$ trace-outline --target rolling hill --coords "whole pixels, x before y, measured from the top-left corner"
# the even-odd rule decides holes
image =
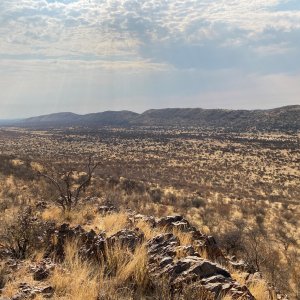
[[[80,115],[68,112],[58,113],[28,118],[15,122],[15,125],[25,127],[55,127],[78,126],[94,127],[103,126],[196,126],[218,128],[223,128],[240,131],[256,130],[265,130],[270,131],[275,130],[294,131],[300,131],[300,105],[294,105],[266,110],[236,110],[214,109],[188,108],[177,108],[155,109],[148,110],[140,114],[129,111],[110,111]]]

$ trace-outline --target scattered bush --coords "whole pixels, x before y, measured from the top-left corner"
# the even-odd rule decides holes
[[[23,207],[25,208],[20,208],[16,216],[9,216],[2,220],[2,225],[0,231],[0,239],[1,243],[0,246],[5,250],[12,256],[19,259],[24,259],[36,249],[40,248],[44,246],[48,237],[48,235],[51,231],[51,224],[44,222],[38,218],[31,207]]]
[[[200,198],[193,198],[191,201],[191,205],[196,208],[205,207],[206,205],[206,201],[204,199]]]

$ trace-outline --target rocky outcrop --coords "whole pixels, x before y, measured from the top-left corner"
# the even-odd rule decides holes
[[[18,292],[11,299],[17,300],[31,298],[38,294],[42,294],[44,298],[51,297],[55,290],[50,286],[45,285],[54,267],[65,259],[65,246],[68,241],[75,240],[78,247],[79,255],[85,259],[91,260],[100,264],[105,264],[108,256],[108,250],[118,245],[126,248],[133,253],[142,242],[146,247],[148,255],[147,267],[150,281],[149,285],[165,281],[175,299],[177,295],[183,295],[187,287],[192,287],[193,292],[200,295],[204,292],[209,294],[209,299],[220,299],[221,296],[228,295],[233,299],[246,300],[256,300],[246,286],[240,284],[234,280],[226,267],[234,268],[245,273],[244,281],[249,284],[261,279],[260,275],[244,263],[233,258],[229,259],[223,255],[214,238],[203,233],[189,223],[186,219],[179,215],[156,218],[128,212],[128,222],[125,228],[109,236],[104,232],[97,232],[93,230],[86,231],[81,225],[73,227],[65,223],[56,228],[49,240],[52,241],[47,250],[44,260],[29,266],[36,285],[20,284]],[[141,220],[146,223],[158,234],[152,238],[147,240],[145,235],[138,225]],[[191,238],[191,244],[182,244],[180,238],[182,234],[188,234]],[[106,208],[100,213],[110,213],[115,210]],[[278,293],[278,299],[287,299]],[[14,264],[10,264],[13,270]]]
[[[105,246],[106,236],[104,232],[97,234],[94,230],[86,231],[80,226],[70,227],[69,224],[63,223],[55,232],[55,237],[54,239],[56,242],[50,245],[47,250],[45,257],[52,257],[58,260],[63,260],[65,255],[64,248],[66,241],[75,240],[78,244],[79,250],[81,255],[87,258],[92,259],[99,259],[104,251]]]
[[[135,220],[143,220],[148,223],[154,228],[156,227],[160,228],[164,228],[172,231],[173,229],[178,230],[191,234],[195,248],[196,248],[196,252],[206,252],[206,253],[210,259],[213,259],[223,263],[226,260],[221,250],[218,246],[214,238],[211,236],[206,235],[202,233],[189,223],[183,216],[179,215],[172,216],[168,216],[156,219],[155,218],[141,215],[135,216]]]
[[[63,224],[55,231],[55,242],[48,248],[48,256],[60,260],[64,260],[64,245],[68,239],[76,239],[78,246],[80,255],[86,258],[96,260],[101,263],[105,263],[107,247],[113,247],[117,244],[124,246],[133,252],[139,244],[145,241],[148,253],[148,266],[150,277],[154,282],[161,279],[167,279],[171,293],[180,293],[184,286],[194,284],[194,289],[205,290],[212,293],[217,300],[220,295],[228,294],[234,299],[243,299],[250,300],[254,299],[246,286],[241,286],[234,280],[226,269],[217,263],[226,260],[224,256],[213,238],[202,233],[194,227],[185,219],[181,216],[170,216],[157,219],[132,213],[129,219],[130,229],[125,228],[108,237],[104,232],[97,233],[93,230],[85,231],[81,226],[71,227],[67,224]],[[141,220],[148,223],[152,228],[156,228],[158,232],[164,232],[147,241],[143,232],[135,226]],[[48,276],[49,272],[47,265],[40,264],[35,268],[33,277],[37,280],[42,280]],[[179,238],[176,235],[177,230],[191,235],[192,239],[192,245],[181,245]],[[206,255],[204,258],[200,255],[205,251]]]
[[[79,249],[79,253],[82,257],[90,259],[94,259],[100,261],[105,255],[106,247],[113,247],[117,243],[128,248],[133,251],[137,245],[141,243],[144,239],[144,234],[140,231],[138,229],[134,230],[125,229],[121,230],[109,237],[106,237],[106,232],[100,232],[98,235],[94,230],[86,231],[80,226],[72,227],[65,223],[61,225],[55,233],[55,238],[53,239],[57,242],[51,244],[46,253],[46,257],[51,257],[57,260],[63,260],[65,255],[64,251],[64,247],[67,241],[76,240],[77,245]]]
[[[234,299],[247,299],[252,300],[254,298],[249,291],[246,286],[242,286],[232,279],[229,272],[221,266],[206,259],[200,257],[198,253],[194,250],[192,246],[187,247],[192,255],[188,255],[183,258],[177,259],[176,256],[180,243],[177,237],[171,233],[167,233],[159,235],[148,241],[149,269],[154,281],[160,278],[168,278],[170,287],[173,293],[180,291],[184,286],[186,284],[196,283],[195,288],[203,289],[203,287],[214,294],[216,299],[221,295],[228,294]]]

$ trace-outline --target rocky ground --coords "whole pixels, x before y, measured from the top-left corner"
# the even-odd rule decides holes
[[[156,218],[126,211],[126,220],[124,226],[111,235],[104,231],[88,230],[83,226],[71,226],[66,223],[60,225],[48,224],[47,245],[40,260],[28,261],[13,259],[14,255],[10,249],[2,248],[2,258],[5,262],[8,277],[14,278],[14,273],[18,270],[25,267],[31,278],[28,282],[20,280],[22,282],[15,282],[14,290],[9,290],[4,286],[0,300],[42,299],[46,298],[55,299],[72,299],[73,296],[66,294],[62,298],[51,278],[56,270],[62,268],[67,255],[65,245],[71,241],[76,242],[76,251],[81,260],[89,262],[102,268],[110,280],[115,276],[111,261],[111,251],[119,251],[117,255],[123,255],[122,250],[127,251],[137,256],[139,251],[145,250],[145,255],[141,258],[145,259],[144,269],[140,270],[147,278],[142,290],[132,273],[128,278],[131,282],[130,286],[133,297],[114,295],[109,295],[100,290],[96,299],[241,299],[256,300],[249,288],[262,281],[262,276],[251,267],[240,261],[235,261],[231,258],[225,257],[223,253],[212,236],[206,235],[190,224],[186,219],[179,215]],[[114,207],[100,206],[97,210],[104,218],[110,215],[118,219],[118,213]],[[156,298],[154,290],[160,288],[156,285],[161,282],[165,283],[161,295]],[[269,286],[266,297],[275,297],[275,291]],[[230,273],[238,273],[243,277],[243,284]],[[279,294],[274,298],[265,299],[288,299]],[[42,240],[45,237],[37,237]],[[64,272],[68,272],[66,268]]]

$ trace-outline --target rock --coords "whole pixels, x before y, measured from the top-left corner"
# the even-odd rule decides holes
[[[135,231],[127,229],[122,230],[116,233],[107,239],[107,244],[110,245],[114,245],[115,243],[119,243],[123,246],[127,246],[132,251],[136,248],[138,244],[141,244],[144,239],[144,235],[137,227]]]
[[[254,267],[249,265],[242,260],[238,261],[237,261],[230,259],[229,258],[228,262],[233,268],[237,270],[242,271],[249,273],[255,273],[255,269]]]
[[[147,242],[148,249],[149,259],[150,262],[157,261],[161,261],[162,258],[167,256],[171,257],[175,257],[176,255],[176,247],[180,245],[179,239],[174,235],[171,233],[167,233],[165,234],[161,234],[151,239]]]
[[[189,270],[189,272],[194,273],[200,278],[206,278],[215,275],[221,275],[225,277],[230,277],[230,273],[216,264],[213,263],[207,260],[203,260],[203,259],[197,257],[197,259],[193,259],[194,263],[192,267]],[[188,257],[184,260],[187,261],[191,261]]]
[[[37,290],[29,285],[30,284],[24,283],[20,283],[18,287],[19,288],[18,293],[14,295],[11,299],[14,300],[20,300],[29,298],[33,298],[36,294],[38,290]]]
[[[154,228],[156,226],[156,222],[154,217],[150,216],[148,216],[140,214],[134,214],[133,217],[133,223],[135,224],[139,222],[139,221],[143,221],[147,223],[152,227]]]
[[[45,258],[47,259],[44,259],[37,264],[35,264],[31,265],[30,269],[33,273],[33,279],[37,281],[40,281],[46,279],[50,275],[50,271],[54,269],[55,265],[49,258]]]
[[[189,222],[183,218],[183,217],[179,215],[174,215],[176,216],[169,216],[163,217],[157,220],[156,222],[156,226],[163,227],[179,227],[181,226],[190,227]]]
[[[166,257],[162,258],[162,259],[159,264],[160,268],[164,268],[164,267],[173,263],[173,258],[171,257]]]
[[[68,240],[76,239],[78,243],[80,255],[90,259],[100,260],[105,250],[105,233],[102,232],[97,235],[95,231],[91,230],[88,232],[84,230],[81,226],[71,227],[70,228],[69,224],[63,223],[58,229],[55,234],[57,242],[49,247],[46,252],[46,257],[51,256],[58,260],[62,261],[65,255],[64,250],[65,242]]]
[[[108,214],[111,213],[118,212],[118,210],[115,206],[111,205],[103,205],[101,206],[100,206],[97,208],[97,212],[101,214],[102,215]]]
[[[209,258],[216,260],[221,263],[224,263],[226,260],[221,250],[218,246],[215,240],[212,236],[208,236],[202,233],[189,223],[186,219],[179,215],[169,216],[158,219],[153,227],[163,227],[171,229],[177,229],[184,232],[190,233],[194,241],[194,243],[197,247],[196,252],[201,252],[206,251]]]
[[[16,293],[18,294],[13,295],[11,299],[12,300],[20,300],[25,299],[26,295],[20,293]]]
[[[91,230],[89,232],[85,232],[80,234],[78,238],[79,238],[80,250],[80,254],[84,257],[91,259],[93,259],[100,260],[105,250],[106,236],[104,232],[102,232],[98,234],[97,235],[95,231]]]
[[[167,280],[170,287],[170,292],[174,295],[184,289],[187,285],[194,284],[195,288],[199,289],[199,295],[202,288],[216,299],[220,299],[221,295],[229,294],[232,299],[255,300],[249,290],[231,278],[230,273],[218,263],[214,263],[209,259],[214,258],[219,261],[223,260],[228,263],[213,237],[203,234],[194,227],[190,225],[188,221],[181,216],[170,216],[158,219],[132,213],[129,217],[132,226],[141,220],[147,222],[153,227],[161,227],[174,232],[159,234],[146,242],[148,257],[148,268],[150,276],[153,282],[162,279]],[[81,226],[71,227],[67,224],[63,224],[55,231],[55,237],[56,243],[51,245],[48,253],[54,257],[64,260],[64,246],[66,241],[70,239],[77,239],[79,250],[79,254],[85,258],[92,260],[97,260],[105,263],[107,246],[112,247],[119,244],[133,251],[144,241],[145,237],[139,228],[131,229],[124,229],[117,232],[110,237],[106,237],[104,232],[97,233],[92,230],[88,231],[84,230]],[[34,278],[37,280],[44,280],[49,274],[49,270],[46,264],[39,263],[34,270]],[[180,241],[173,230],[174,228],[192,235],[193,245],[180,245]],[[52,286],[45,290],[49,292],[40,289],[36,289],[24,286],[19,292],[20,295],[26,295],[32,293],[41,293],[50,297],[53,293]],[[208,255],[208,259],[201,257],[200,253],[205,250]],[[254,280],[259,277],[257,274],[249,275],[249,280]]]
[[[55,290],[54,289],[52,286],[47,286],[43,288],[40,291],[43,295],[44,298],[51,298],[53,295]]]
[[[33,299],[34,299],[37,294],[43,294],[44,299],[45,298],[49,298],[53,296],[54,292],[54,288],[50,286],[41,287],[35,286],[33,287],[26,283],[21,283],[19,286],[19,290],[17,294],[16,294],[10,299],[13,300]]]
[[[176,247],[176,251],[177,253],[180,257],[185,256],[183,257],[188,256],[196,256],[200,257],[199,253],[197,252],[193,246],[189,245],[190,246],[182,246]]]
[[[45,201],[38,201],[36,204],[36,208],[40,210],[44,210],[48,207],[48,203]]]
[[[33,279],[37,281],[40,281],[46,279],[49,275],[50,274],[49,270],[45,267],[42,267],[42,266],[37,269],[36,270],[33,275]]]
[[[101,231],[98,235],[94,230],[86,231],[80,226],[70,227],[69,224],[62,224],[55,233],[55,237],[56,243],[51,244],[49,248],[47,249],[45,257],[52,257],[58,261],[62,261],[65,255],[64,251],[64,247],[67,240],[75,239],[77,242],[79,250],[79,254],[83,257],[93,260],[101,261],[105,255],[106,247],[108,245],[112,246],[117,243],[127,247],[133,251],[139,243],[140,244],[144,239],[144,234],[137,228],[134,230],[125,229],[121,230],[108,238],[106,238],[106,234]],[[45,276],[42,269],[38,270],[35,270],[37,278]]]

